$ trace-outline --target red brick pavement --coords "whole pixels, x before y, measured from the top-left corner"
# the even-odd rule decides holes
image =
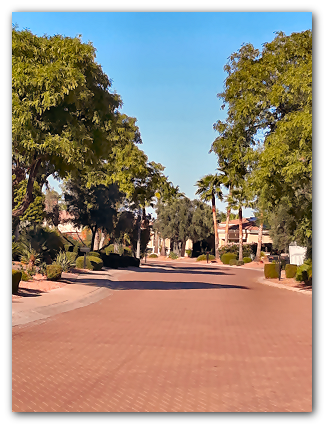
[[[221,268],[217,270],[203,266],[178,266],[174,269],[162,270],[162,263],[135,271],[120,271],[120,282],[111,282],[113,288],[120,287],[111,296],[91,305],[54,316],[44,322],[13,328],[12,359],[12,409],[16,412],[274,412],[293,412],[312,411],[312,296],[279,289],[257,283],[260,273],[255,271]]]

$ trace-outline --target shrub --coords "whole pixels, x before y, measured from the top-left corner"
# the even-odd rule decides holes
[[[271,264],[265,264],[264,267],[264,275],[266,279],[274,278],[278,278],[279,276],[279,265],[274,263],[269,263]]]
[[[231,259],[235,259],[236,261],[236,254],[232,253],[226,253],[221,256],[221,260],[223,264],[229,264],[229,263]]]
[[[99,252],[91,251],[90,252],[86,254],[89,256],[94,256],[100,258],[100,253]]]
[[[196,261],[203,261],[205,260],[206,262],[207,256],[206,254],[203,254],[201,255],[198,257],[197,257]],[[211,254],[209,254],[209,260],[214,260],[215,258],[215,256]]]
[[[102,269],[103,265],[103,261],[101,258],[89,256],[87,254],[86,259],[86,269],[91,270],[97,271]],[[84,256],[79,256],[76,260],[76,267],[82,269],[84,268]]]
[[[45,227],[40,226],[36,226],[25,229],[21,234],[20,243],[22,247],[25,246],[30,252],[32,248],[37,254],[41,256],[40,261],[45,261],[49,262],[55,258],[59,251],[64,249],[64,244],[61,235],[55,230]]]
[[[128,247],[125,247],[123,253],[123,255],[128,256],[133,256],[132,251],[132,249]]]
[[[244,261],[240,260],[237,260],[236,263],[237,266],[241,266],[244,265]]]
[[[74,245],[70,244],[65,244],[64,247],[65,252],[72,252],[74,248]]]
[[[149,258],[158,258],[158,255],[154,253],[153,253],[149,255]]]
[[[295,277],[296,281],[302,282],[302,281],[306,284],[311,284],[312,282],[312,264],[311,260],[306,260],[303,264],[298,267],[297,268],[296,275]]]
[[[169,252],[171,253],[168,255],[168,259],[169,258],[173,260],[176,260],[178,257],[178,255],[173,252]]]
[[[21,272],[17,270],[12,269],[12,294],[14,294],[18,292],[19,287],[19,283],[21,280],[22,276],[22,272]]]
[[[60,251],[56,257],[55,261],[51,264],[60,265],[63,271],[67,272],[71,267],[71,262],[67,254],[69,254],[68,253],[64,251]]]
[[[106,255],[109,255],[110,253],[114,253],[114,244],[110,244],[105,250]]]
[[[192,250],[189,249],[185,251],[189,258],[190,257],[191,259],[192,255]]]
[[[120,256],[117,254],[112,253],[109,255],[103,254],[102,257],[105,268],[106,267],[117,269],[119,267],[128,267],[130,266],[135,267],[139,267],[140,265],[140,260],[136,258],[129,256]]]
[[[239,244],[227,244],[229,245],[225,245],[219,248],[219,253],[220,257],[224,254],[233,253],[231,254],[236,254],[236,259],[238,259],[239,253]],[[250,257],[250,256],[253,252],[251,244],[243,244],[243,257]]]
[[[245,257],[244,256],[243,261],[245,264],[248,263],[252,262],[252,259],[249,257]]]
[[[286,264],[285,270],[286,276],[286,278],[294,278],[296,275],[297,269],[297,265],[291,264]]]
[[[47,265],[46,270],[46,275],[48,280],[55,281],[60,279],[61,277],[62,272],[62,268],[60,265],[56,264],[50,264],[52,265]]]
[[[27,272],[23,270],[21,271],[22,275],[21,280],[23,281],[27,281],[31,280],[31,275]]]
[[[231,258],[229,261],[229,265],[232,266],[237,264],[237,260],[235,258]]]
[[[66,255],[70,263],[71,267],[74,267],[76,263],[76,259],[78,254],[76,253],[78,252],[66,252]]]

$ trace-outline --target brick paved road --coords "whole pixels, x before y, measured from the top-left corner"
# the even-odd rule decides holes
[[[203,265],[174,266],[164,269],[161,263],[152,264],[137,271],[118,271],[121,282],[110,282],[115,290],[111,296],[91,305],[55,316],[42,323],[13,328],[12,356],[13,386],[12,407],[15,412],[107,412],[262,412],[312,411],[312,296],[267,286],[256,282],[260,272],[230,268],[211,269]]]

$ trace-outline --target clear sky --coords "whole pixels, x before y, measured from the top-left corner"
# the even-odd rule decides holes
[[[155,12],[42,12],[22,12],[12,14],[12,22],[22,29],[27,28],[37,35],[58,34],[73,37],[81,33],[83,42],[91,41],[97,50],[97,62],[101,64],[104,71],[113,81],[113,87],[121,96],[124,104],[122,111],[129,115],[137,118],[143,141],[141,147],[152,161],[159,162],[166,167],[164,172],[174,184],[191,199],[195,198],[195,182],[206,174],[216,172],[216,158],[214,154],[207,154],[217,134],[213,129],[214,122],[225,117],[225,112],[220,109],[221,103],[216,94],[222,92],[226,75],[223,70],[229,56],[245,43],[251,43],[260,50],[264,43],[273,40],[276,31],[282,31],[287,35],[312,28],[312,13],[308,12]],[[218,208],[225,211],[225,205],[218,201]],[[246,210],[245,216],[251,215],[251,210]]]

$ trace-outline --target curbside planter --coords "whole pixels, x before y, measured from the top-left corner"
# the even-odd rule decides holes
[[[297,269],[297,265],[291,264],[286,264],[285,270],[286,278],[294,278],[296,275]]]

